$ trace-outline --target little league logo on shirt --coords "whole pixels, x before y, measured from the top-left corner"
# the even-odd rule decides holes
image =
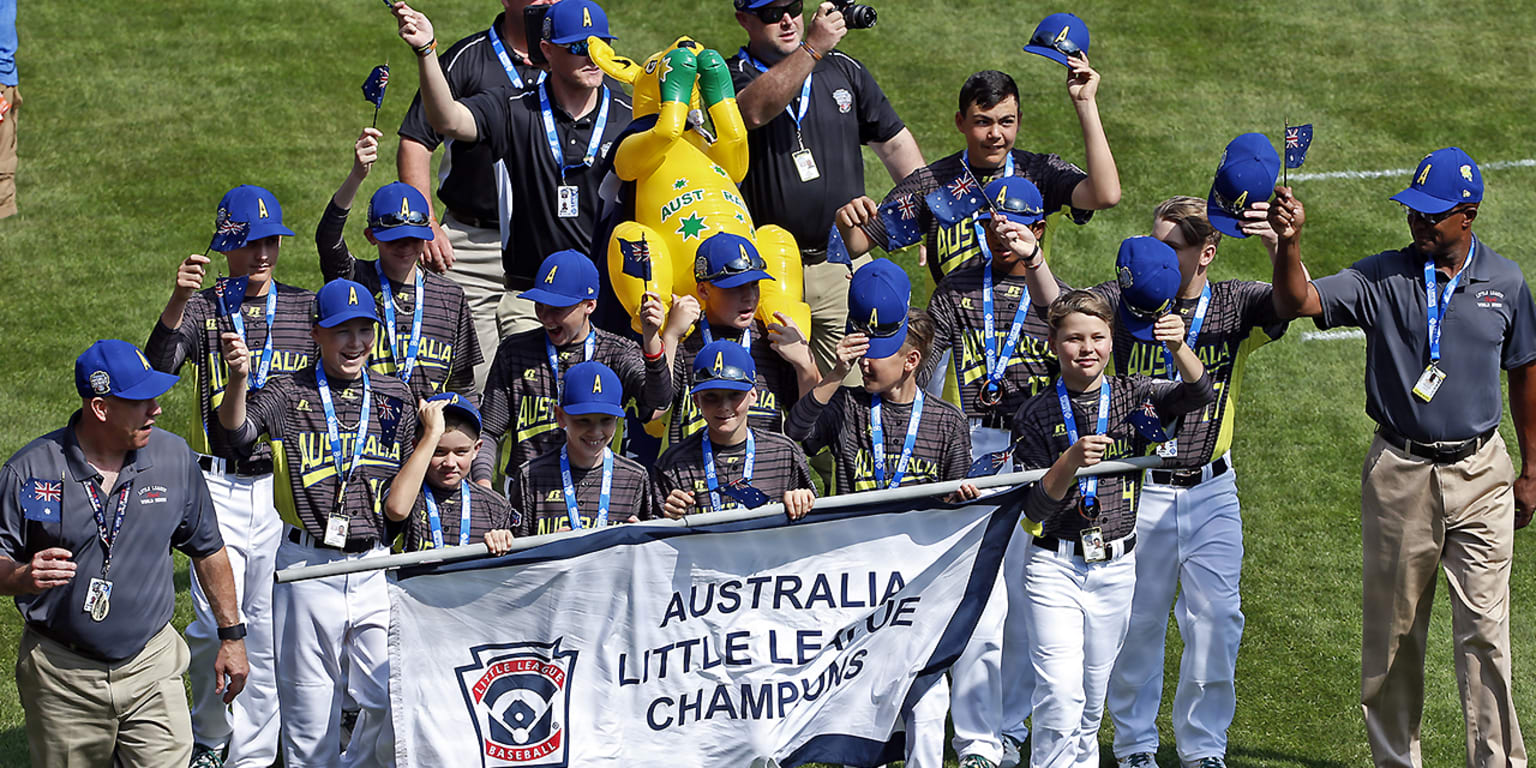
[[[499,643],[471,647],[473,663],[455,668],[464,699],[478,734],[483,767],[566,768],[570,753],[569,732],[570,678],[578,653],[561,649],[561,638],[551,643]]]

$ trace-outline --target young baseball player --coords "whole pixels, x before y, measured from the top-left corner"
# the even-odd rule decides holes
[[[785,414],[794,401],[810,391],[822,378],[802,330],[780,313],[777,323],[763,323],[755,318],[760,296],[758,281],[775,279],[766,273],[766,265],[751,240],[723,231],[704,240],[698,247],[694,267],[698,295],[679,297],[672,305],[662,337],[672,361],[675,390],[669,434],[672,445],[700,431],[707,422],[689,391],[695,381],[693,359],[702,347],[715,340],[731,340],[750,352],[757,374],[755,392],[749,420],[757,430],[782,432]]]
[[[480,447],[480,413],[468,399],[453,391],[431,397],[419,406],[417,442],[411,456],[393,480],[384,507],[388,521],[405,524],[400,549],[407,552],[467,544],[482,539],[494,554],[504,554],[512,541],[512,528],[518,521],[518,514],[502,496],[477,486],[468,480],[471,466]]]
[[[1043,526],[1022,566],[1030,664],[1036,677],[1032,703],[1031,765],[1098,765],[1098,731],[1110,669],[1126,635],[1135,575],[1135,520],[1141,472],[1073,479],[1077,471],[1100,462],[1144,453],[1150,441],[1128,417],[1143,414],[1162,422],[1212,403],[1215,394],[1199,360],[1185,343],[1183,320],[1173,313],[1140,319],[1139,331],[1168,346],[1183,380],[1177,382],[1137,376],[1107,376],[1104,372],[1111,358],[1113,312],[1101,296],[1075,290],[1058,298],[1049,308],[1050,344],[1062,363],[1061,376],[1054,388],[1027,401],[1014,416],[1014,458],[1021,469],[1050,468],[1027,499],[1026,516]],[[1131,238],[1121,245],[1121,256],[1162,262],[1165,269],[1177,270],[1173,250],[1151,238]]]
[[[1009,418],[1021,403],[1049,386],[1059,368],[1047,342],[1047,328],[1039,311],[1032,311],[1027,276],[1031,269],[1043,263],[1038,241],[1045,229],[1043,203],[1036,185],[1021,177],[1011,176],[993,181],[985,190],[991,209],[979,212],[977,228],[983,230],[990,261],[957,269],[938,283],[927,309],[934,322],[936,347],[950,349],[960,390],[960,406],[969,420],[973,458],[1009,447]],[[937,373],[935,359],[927,359],[919,380],[928,380]],[[940,383],[942,375],[930,380]]]
[[[391,376],[369,373],[369,358],[378,324],[375,306],[365,285],[336,279],[318,291],[312,335],[319,348],[317,362],[293,375],[278,378],[246,397],[252,354],[237,334],[225,333],[222,347],[231,375],[218,414],[230,446],[247,453],[261,435],[270,442],[276,468],[275,505],[286,527],[276,557],[277,569],[386,554],[382,491],[411,454],[416,415],[410,404],[428,393],[423,378],[412,388]],[[275,585],[273,599],[279,701],[285,720],[282,732],[283,759],[287,765],[390,764],[394,757],[387,688],[387,634],[389,610],[384,571],[377,571]],[[343,756],[337,753],[341,744],[340,713],[344,692],[362,708]]]
[[[215,620],[195,571],[192,575],[194,618],[186,629],[191,686],[195,768],[223,758],[230,765],[270,765],[276,758],[280,725],[274,669],[271,609],[274,562],[282,526],[273,504],[273,460],[265,444],[243,457],[228,444],[214,414],[230,376],[221,351],[221,333],[238,333],[253,352],[250,386],[259,390],[274,378],[299,371],[311,363],[314,345],[309,332],[314,293],[275,281],[274,274],[282,236],[294,235],[283,223],[281,206],[270,191],[243,184],[230,190],[221,198],[211,250],[223,252],[229,276],[246,280],[242,294],[222,296],[219,284],[199,292],[210,260],[197,253],[180,262],[173,291],[145,346],[145,356],[156,370],[173,374],[189,363],[194,367],[203,429],[192,441],[215,507],[232,568],[247,632],[245,642],[251,670],[245,693],[228,706],[215,693],[211,662],[220,648]]]
[[[565,437],[560,446],[525,463],[512,478],[510,495],[521,514],[521,524],[515,528],[518,535],[529,536],[651,519],[660,512],[656,491],[648,471],[636,461],[615,454],[610,445],[622,415],[622,386],[617,373],[599,361],[585,361],[571,366],[563,375],[561,399],[555,415]]]
[[[658,460],[656,474],[666,516],[676,518],[695,512],[721,511],[776,500],[782,501],[791,520],[803,517],[813,506],[815,495],[805,454],[797,443],[779,432],[751,427],[749,415],[758,398],[758,376],[753,356],[737,341],[722,339],[704,345],[692,359],[694,369],[689,376],[693,404],[705,421],[705,428],[670,446]]]
[[[561,396],[561,376],[574,364],[589,361],[601,362],[617,374],[622,389],[609,393],[623,402],[635,399],[640,412],[648,414],[671,403],[673,378],[659,337],[665,311],[656,296],[650,293],[641,307],[642,342],[638,347],[634,341],[595,327],[591,319],[598,306],[599,272],[589,256],[570,249],[549,255],[539,267],[535,286],[518,297],[533,302],[541,328],[508,336],[497,348],[481,406],[487,447],[477,460],[474,480],[489,483],[495,475],[512,478],[527,460],[557,449],[565,440],[555,413]]]
[[[377,248],[378,258],[372,262],[353,258],[343,234],[350,208],[377,155],[379,131],[367,127],[355,144],[353,169],[331,198],[314,234],[325,280],[348,279],[364,285],[376,299],[382,323],[371,358],[371,372],[394,376],[409,384],[421,378],[430,384],[430,391],[454,391],[471,396],[474,391],[474,367],[483,361],[471,312],[463,291],[455,282],[418,266],[427,241],[433,238],[428,204],[420,190],[401,182],[388,183],[375,192],[369,204],[365,237]]]

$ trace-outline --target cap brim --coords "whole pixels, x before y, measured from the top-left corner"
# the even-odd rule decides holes
[[[1213,227],[1223,234],[1232,237],[1242,239],[1248,237],[1240,228],[1241,221],[1219,206],[1213,194],[1208,200],[1207,211],[1207,217]]]
[[[621,406],[615,404],[603,402],[587,402],[560,406],[563,412],[570,415],[586,415],[597,414],[610,415],[620,419],[625,415]]]
[[[868,337],[868,349],[864,356],[871,359],[885,359],[898,353],[904,345],[908,334],[907,321],[903,320],[900,330],[891,336],[883,337]]]
[[[595,37],[607,41],[611,41],[618,38],[610,34],[577,34],[558,37],[549,39],[548,42],[557,45],[568,45],[573,43],[584,42],[590,37]]]
[[[371,228],[372,234],[375,240],[383,242],[390,242],[406,238],[416,238],[426,241],[434,240],[434,234],[430,227],[408,226],[397,226],[386,228]]]
[[[1070,68],[1067,56],[1054,48],[1042,46],[1030,45],[1025,45],[1022,49],[1026,52],[1042,56],[1052,60],[1066,67]]]
[[[755,383],[751,383],[716,379],[695,384],[689,391],[690,395],[697,394],[703,391],[714,390],[749,391],[755,387]]]
[[[1146,319],[1129,312],[1123,298],[1117,307],[1117,316],[1122,325],[1135,339],[1145,342],[1154,342],[1152,330],[1156,322],[1155,318]]]
[[[733,288],[753,282],[764,280],[773,280],[775,279],[763,270],[752,270],[739,274],[726,276],[717,280],[706,281],[711,285],[721,288]]]
[[[280,222],[268,220],[264,222],[259,220],[251,223],[246,239],[247,244],[253,241],[273,236],[293,236],[296,234]]]
[[[1446,212],[1458,205],[1460,201],[1447,201],[1430,195],[1418,189],[1410,187],[1394,195],[1389,198],[1404,205],[1417,212],[1428,214],[1438,214]]]
[[[365,309],[361,307],[345,310],[329,317],[317,320],[316,325],[325,328],[330,328],[353,319],[362,318],[378,323],[379,321],[371,305]]]
[[[145,400],[161,396],[175,385],[179,380],[178,376],[158,371],[152,371],[143,379],[132,386],[123,390],[110,393],[114,397],[130,400]]]
[[[556,293],[542,288],[535,288],[521,292],[519,297],[538,303],[556,307],[569,307],[579,303],[585,299]]]
[[[1043,219],[1044,215],[1031,216],[997,209],[996,213],[1013,222],[1028,226],[1037,223]],[[984,212],[976,214],[976,219],[980,220],[984,218],[989,219],[993,218],[993,214],[989,212]]]

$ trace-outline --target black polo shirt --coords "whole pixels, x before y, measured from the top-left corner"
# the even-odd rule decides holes
[[[493,169],[498,161],[485,142],[468,143],[446,139],[432,129],[426,118],[419,91],[415,95],[398,132],[399,136],[413,140],[432,150],[445,143],[449,146],[440,166],[438,197],[448,209],[486,221],[496,221],[499,216],[497,186]],[[519,79],[516,83],[509,77],[494,49],[491,37],[493,30],[498,36],[505,17],[505,12],[497,16],[491,28],[463,38],[439,55],[439,60],[454,99],[463,99],[481,92],[507,89],[519,93],[535,84],[543,74],[537,67],[524,66],[506,40],[502,43]]]
[[[557,188],[562,184],[561,165],[556,162],[548,140],[540,106],[540,88],[521,93],[505,90],[479,94],[461,102],[473,112],[481,142],[490,146],[492,156],[506,162],[513,194],[509,242],[503,245],[503,266],[509,289],[530,288],[539,264],[551,253],[570,248],[589,254],[597,221],[603,162],[614,141],[631,120],[631,101],[617,81],[604,78],[611,100],[598,154],[591,166],[582,166],[600,109],[600,103],[579,119],[573,119],[550,97],[555,132],[567,167],[563,183],[579,187],[579,215],[570,219],[558,216]]]
[[[824,249],[836,209],[866,192],[861,145],[889,141],[906,127],[868,70],[857,60],[836,50],[826,53],[812,71],[811,103],[799,128],[787,110],[748,134],[750,167],[740,187],[756,225],[776,224],[790,231],[801,249]],[[738,94],[762,73],[741,50],[727,61]],[[800,138],[813,154],[820,177],[802,183],[792,155],[800,149]],[[800,99],[797,93],[788,106],[798,114]]]
[[[82,414],[76,410],[67,426],[34,440],[11,457],[0,472],[0,554],[18,563],[28,563],[37,552],[59,546],[71,552],[78,571],[69,583],[37,594],[16,596],[15,603],[32,629],[89,657],[108,662],[121,661],[142,651],[146,643],[172,619],[175,593],[171,547],[195,559],[211,556],[224,548],[213,505],[194,454],[182,438],[158,428],[152,431],[146,448],[128,454],[114,489],[101,488],[101,474],[87,462],[73,432]],[[95,486],[109,527],[125,488],[127,509],[112,548],[110,612],[103,622],[95,622],[83,609],[91,578],[101,578],[106,547],[101,540],[87,485]],[[56,494],[58,502],[47,515],[35,504]],[[24,505],[34,506],[30,520]]]
[[[1536,362],[1536,306],[1519,266],[1479,241],[1442,318],[1440,369],[1448,374],[1433,399],[1426,403],[1411,391],[1430,362],[1424,270],[1425,258],[1412,247],[1371,255],[1336,274],[1314,280],[1323,311],[1315,320],[1318,327],[1358,326],[1367,333],[1366,410],[1371,419],[1417,442],[1462,441],[1496,428],[1501,420],[1503,399],[1499,372]],[[1450,277],[1436,270],[1437,292],[1441,298]]]

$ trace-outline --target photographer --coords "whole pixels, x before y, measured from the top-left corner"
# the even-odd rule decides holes
[[[800,0],[735,0],[736,18],[748,35],[747,45],[728,61],[738,94],[737,102],[749,133],[750,168],[740,188],[757,224],[778,224],[794,234],[804,262],[804,298],[812,312],[811,345],[819,366],[829,368],[846,323],[849,264],[827,263],[826,241],[838,206],[865,193],[861,145],[870,144],[896,182],[924,163],[919,147],[870,73],[855,59],[835,50],[851,23],[830,1],[812,8]],[[853,22],[870,22],[874,14],[866,6],[850,13]]]

